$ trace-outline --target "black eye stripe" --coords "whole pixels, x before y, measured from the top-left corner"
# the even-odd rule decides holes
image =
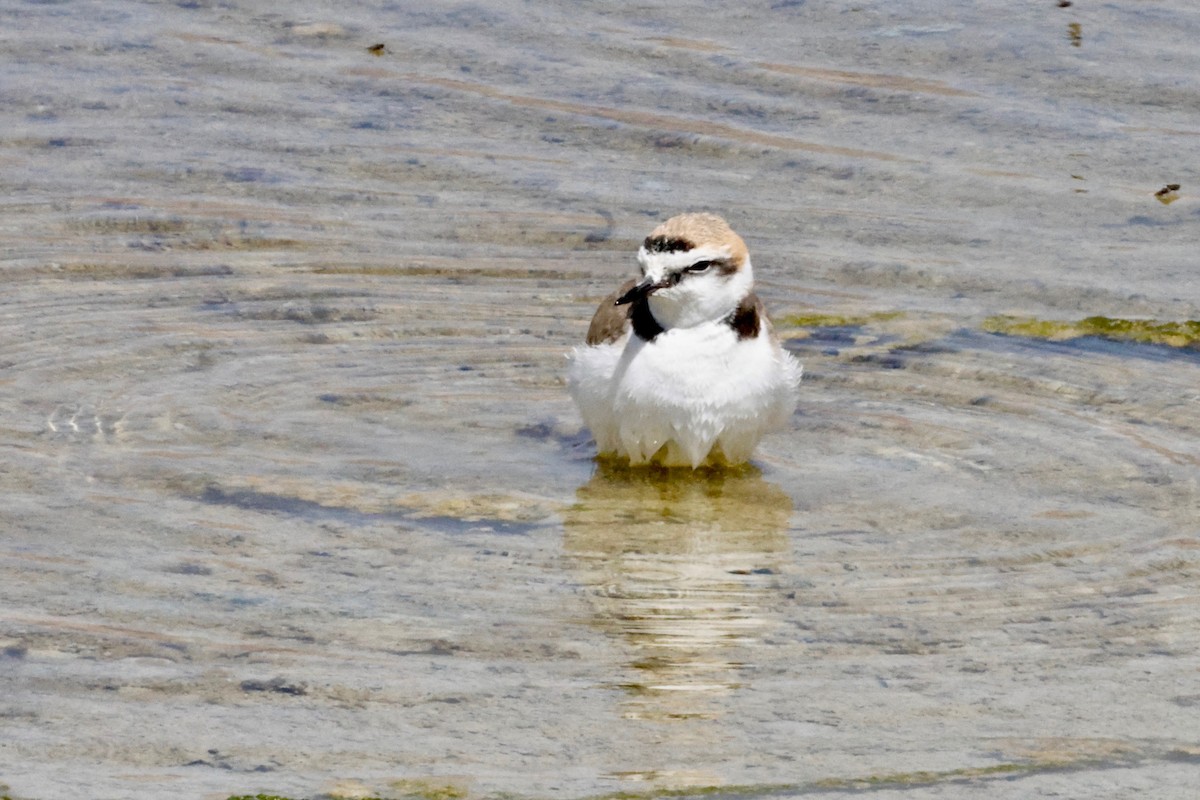
[[[691,265],[682,268],[682,272],[696,274],[703,273],[715,268],[723,275],[729,275],[737,271],[738,267],[736,263],[730,259],[722,258],[716,259],[707,259],[695,262]]]

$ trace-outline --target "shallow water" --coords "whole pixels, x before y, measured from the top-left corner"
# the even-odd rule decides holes
[[[1058,342],[988,333],[989,318],[1200,320],[1194,151],[1200,136],[1200,13],[1182,1],[1006,7],[912,1],[841,6],[797,2],[620,9],[601,3],[395,5],[20,3],[1,9],[1,323],[0,778],[11,798],[221,797],[249,793],[552,798],[692,789],[729,796],[995,797],[1190,798],[1200,774],[1200,446],[1198,349],[1085,338]],[[763,297],[807,373],[793,425],[763,442],[753,468],[724,474],[646,474],[599,467],[563,387],[564,353],[581,338],[595,303],[633,269],[632,250],[660,218],[694,207],[722,211],[750,245]],[[1153,195],[1170,182],[1182,187],[1169,205]]]

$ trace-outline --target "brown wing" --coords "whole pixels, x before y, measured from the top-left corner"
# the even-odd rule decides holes
[[[630,279],[601,302],[592,320],[587,333],[586,343],[593,346],[617,341],[626,334],[631,325],[630,318],[632,305],[628,304],[620,306],[615,305],[616,300],[636,285],[636,279]]]

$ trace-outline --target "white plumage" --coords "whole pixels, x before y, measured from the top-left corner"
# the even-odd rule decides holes
[[[570,357],[568,387],[602,455],[625,457],[634,465],[651,462],[669,466],[699,466],[705,463],[737,463],[747,460],[765,432],[785,424],[795,407],[802,367],[781,348],[753,291],[753,272],[744,243],[719,216],[687,213],[663,222],[645,241],[637,254],[643,279],[629,282],[600,304],[588,334],[588,344],[575,348]]]

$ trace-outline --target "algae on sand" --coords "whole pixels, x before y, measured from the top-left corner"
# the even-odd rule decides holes
[[[1195,348],[1200,347],[1200,321],[1192,320],[1163,322],[1146,319],[1128,319],[1093,316],[1075,322],[1044,320],[1000,315],[990,317],[983,322],[982,327],[984,331],[1003,335],[1063,341],[1090,336],[1141,344],[1155,344],[1181,348],[1188,347]]]
[[[904,312],[898,311],[887,311],[862,314],[834,314],[814,313],[785,315],[776,322],[781,327],[810,328],[843,327],[860,327],[875,322],[882,322],[897,319],[904,316]]]

